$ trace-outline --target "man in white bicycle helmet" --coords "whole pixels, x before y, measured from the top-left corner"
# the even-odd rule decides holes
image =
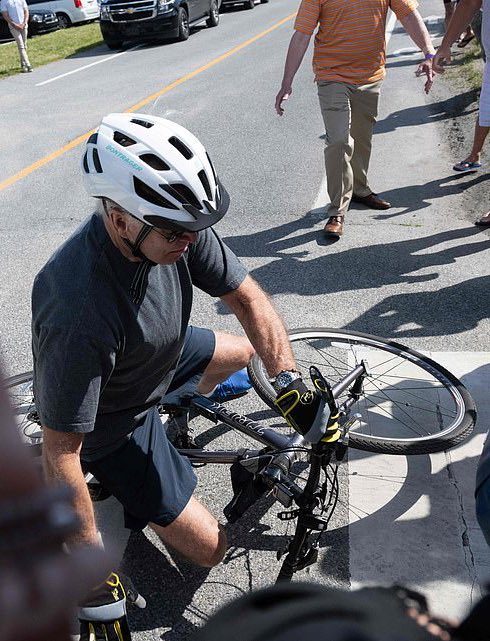
[[[35,279],[32,298],[35,402],[43,425],[45,468],[49,477],[68,482],[74,488],[81,525],[75,542],[97,543],[97,527],[80,462],[124,505],[126,527],[137,531],[149,524],[164,542],[198,564],[211,567],[221,561],[227,542],[220,523],[192,495],[197,481],[192,467],[169,443],[156,410],[163,396],[166,403],[196,393],[211,394],[218,384],[247,364],[256,349],[275,382],[279,398],[286,389],[289,398],[280,405],[291,425],[303,433],[309,430],[318,409],[318,398],[307,390],[297,371],[285,328],[269,299],[211,227],[225,215],[230,201],[202,144],[185,128],[162,118],[143,114],[111,114],[104,118],[97,132],[90,137],[81,163],[88,194],[100,200],[100,208],[56,251]],[[224,302],[238,318],[248,337],[233,336],[189,325],[193,285]]]

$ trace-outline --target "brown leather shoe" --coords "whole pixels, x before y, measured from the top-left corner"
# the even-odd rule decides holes
[[[374,193],[372,193],[366,196],[358,196],[354,194],[352,197],[353,202],[362,204],[370,208],[374,209],[383,210],[391,208],[391,203],[384,200]]]
[[[327,238],[338,239],[342,236],[343,232],[343,216],[338,215],[329,217],[325,226],[324,227],[324,233]]]

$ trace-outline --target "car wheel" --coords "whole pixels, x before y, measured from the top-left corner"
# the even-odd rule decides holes
[[[206,22],[206,25],[211,28],[212,27],[216,27],[219,23],[219,10],[217,0],[211,0],[210,11],[209,17]]]
[[[178,11],[178,32],[177,41],[184,41],[188,39],[190,34],[190,30],[187,11],[181,6]]]
[[[114,50],[121,49],[122,47],[123,41],[114,39],[106,38],[104,38],[104,41],[107,46],[110,50]]]
[[[248,9],[253,9],[255,6],[255,1],[253,0],[248,0],[245,4],[245,8]]]
[[[70,18],[65,14],[61,13],[57,14],[58,19],[60,28],[63,29],[70,27],[72,23],[71,22]]]

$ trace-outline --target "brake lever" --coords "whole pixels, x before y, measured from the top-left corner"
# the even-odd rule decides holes
[[[338,406],[333,396],[331,386],[318,369],[317,367],[312,365],[309,369],[310,377],[315,388],[320,394],[325,403],[329,406],[331,413],[336,413],[338,410]]]
[[[321,399],[320,406],[314,426],[316,430],[320,429],[322,432],[321,436],[315,441],[325,445],[336,447],[343,435],[338,422],[340,412],[338,404],[333,395],[331,386],[318,369],[317,367],[312,365],[309,369],[310,375],[313,385],[320,395]],[[318,420],[320,418],[320,425]]]

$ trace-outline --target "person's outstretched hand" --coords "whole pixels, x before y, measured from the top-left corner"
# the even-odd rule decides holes
[[[289,98],[292,93],[292,87],[281,87],[281,88],[276,97],[275,102],[275,109],[278,115],[282,116],[284,112],[283,102],[289,99]]]
[[[426,76],[426,81],[424,86],[424,90],[426,94],[428,94],[432,86],[435,73],[433,66],[433,58],[428,60],[424,60],[418,67],[415,73],[417,77],[424,75]]]
[[[451,61],[451,51],[450,47],[445,46],[443,47],[439,47],[432,61],[433,70],[437,73],[444,73],[446,67]]]

